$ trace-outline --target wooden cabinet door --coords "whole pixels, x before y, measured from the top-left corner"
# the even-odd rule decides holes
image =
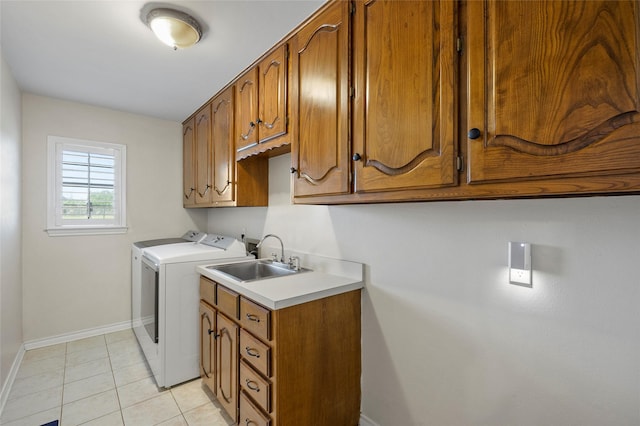
[[[255,66],[238,79],[236,83],[236,118],[236,138],[235,149],[239,153],[258,144],[258,127],[256,123],[258,116],[258,71]]]
[[[260,62],[258,66],[259,74],[258,86],[259,112],[258,120],[259,126],[259,142],[265,142],[273,138],[287,133],[287,50],[288,46],[284,44],[273,52]]]
[[[545,178],[559,178],[627,173],[640,170],[640,35],[640,3],[636,1],[567,1],[489,1],[468,3],[468,82],[469,86],[468,129],[479,129],[468,142],[469,163],[468,178],[470,183]]]
[[[233,150],[234,135],[233,130],[234,117],[233,102],[233,87],[230,87],[213,99],[212,104],[212,144],[213,148],[212,181],[212,196],[213,202],[229,201],[233,201],[235,192],[233,182],[235,166],[235,153]]]
[[[200,317],[200,373],[203,383],[215,394],[216,390],[215,369],[215,337],[216,327],[215,323],[216,317],[213,308],[201,300],[199,309]]]
[[[354,25],[355,91],[353,141],[356,192],[375,192],[448,186],[457,184],[456,154],[456,87],[455,80],[456,54],[455,46],[456,34],[455,2],[447,0],[437,1],[361,1],[356,2]]]
[[[292,164],[294,176],[294,197],[321,195],[346,194],[350,192],[349,123],[349,2],[336,2],[303,27],[292,39],[292,114],[295,120],[292,150]]]
[[[238,396],[238,337],[239,329],[237,325],[223,315],[217,314],[217,383],[216,387],[218,400],[235,422],[237,418]]]
[[[183,125],[183,206],[187,207],[195,205],[195,159],[194,155],[195,147],[195,118],[192,118]]]
[[[196,204],[211,204],[212,197],[211,184],[211,172],[210,168],[211,162],[211,104],[208,104],[195,115],[195,137],[196,147],[195,151],[196,155],[195,161],[196,179]]]

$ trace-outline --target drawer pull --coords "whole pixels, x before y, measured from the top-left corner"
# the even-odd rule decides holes
[[[257,349],[248,347],[245,348],[247,355],[254,357],[259,358],[260,358],[260,353]]]
[[[257,382],[247,379],[246,380],[246,384],[247,388],[251,390],[256,392],[260,392],[260,388]]]
[[[260,319],[258,315],[252,314],[247,313],[246,316],[248,320],[260,323]]]
[[[251,420],[248,418],[246,418],[245,421],[245,426],[258,425],[255,421]]]

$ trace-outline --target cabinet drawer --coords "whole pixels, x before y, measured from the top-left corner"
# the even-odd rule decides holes
[[[244,361],[240,363],[240,384],[247,394],[251,396],[265,412],[271,412],[271,384],[256,372],[247,364]]]
[[[254,302],[243,297],[240,297],[240,320],[242,327],[252,332],[256,336],[267,341],[271,340],[271,327],[270,320],[271,314],[270,310],[259,305]]]
[[[266,345],[246,331],[243,328],[240,333],[240,353],[242,357],[260,372],[266,376],[271,378],[271,364],[270,360],[271,354],[270,346]]]
[[[217,296],[216,301],[216,305],[219,310],[224,313],[229,317],[237,320],[238,316],[238,305],[239,295],[236,293],[220,285],[217,285],[216,292]]]
[[[271,420],[268,416],[264,414],[256,407],[252,403],[244,393],[245,392],[241,392],[240,399],[240,418],[239,425],[248,426],[268,426],[271,424]]]
[[[200,281],[200,298],[210,305],[215,307],[215,288],[216,284],[212,281],[205,278],[201,276]]]

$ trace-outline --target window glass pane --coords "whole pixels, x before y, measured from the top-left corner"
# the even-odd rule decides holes
[[[63,150],[62,155],[62,203],[63,207],[62,216],[63,220],[111,220],[115,218],[114,212],[115,170],[115,155],[69,150]]]

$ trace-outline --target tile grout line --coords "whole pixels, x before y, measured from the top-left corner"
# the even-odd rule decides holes
[[[67,367],[66,363],[67,361],[67,357],[68,343],[65,343],[65,349],[64,353],[65,353],[64,359],[62,379],[62,387],[60,404],[59,413],[59,417],[58,421],[59,425],[62,425],[62,415],[64,403],[64,395],[66,383],[66,371]]]
[[[109,346],[105,335],[105,342],[107,350],[107,354],[109,359],[109,363],[112,379],[114,383],[114,387],[116,395],[116,397],[119,409],[120,417],[122,421],[122,424],[125,425],[125,423],[123,409],[120,399],[118,388],[115,377],[113,365],[111,359],[111,351],[109,350]]]

